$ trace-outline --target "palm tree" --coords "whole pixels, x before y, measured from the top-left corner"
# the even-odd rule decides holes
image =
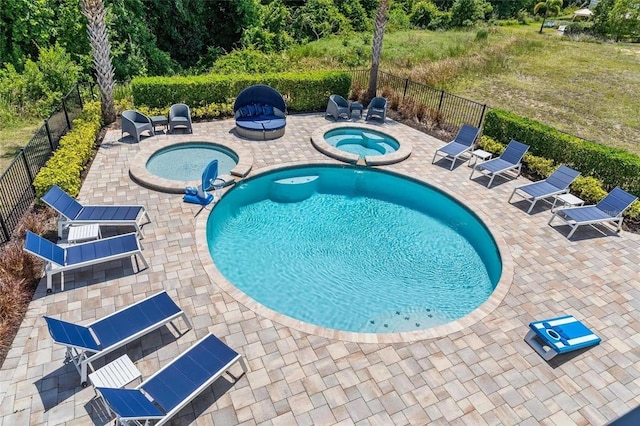
[[[105,23],[105,9],[102,0],[82,0],[82,11],[88,21],[87,26],[87,30],[93,54],[93,62],[97,81],[101,96],[101,105],[103,121],[106,125],[115,121],[116,117],[113,97],[113,93],[115,84],[114,75],[114,69],[111,60],[110,44],[108,40],[106,24]]]
[[[367,93],[368,98],[371,99],[376,96],[377,81],[378,71],[380,63],[383,39],[387,18],[388,0],[380,0],[380,3],[376,13],[374,27],[372,54],[372,63],[370,72],[368,92]]]
[[[534,10],[535,15],[541,10],[539,9],[544,9],[543,19],[539,33],[542,33],[545,21],[547,17],[551,14],[554,16],[558,15],[561,12],[563,4],[563,0],[545,0],[544,2],[540,2],[535,5]]]

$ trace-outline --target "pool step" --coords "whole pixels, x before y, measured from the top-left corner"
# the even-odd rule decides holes
[[[415,307],[409,308],[400,308],[396,310],[380,313],[370,318],[362,327],[360,332],[371,333],[386,333],[412,331],[434,327],[450,321],[440,312],[429,308]]]
[[[310,197],[316,190],[319,177],[318,175],[310,175],[308,176],[299,176],[288,178],[279,179],[272,182],[270,194],[270,200],[281,203],[290,203],[302,201]]]

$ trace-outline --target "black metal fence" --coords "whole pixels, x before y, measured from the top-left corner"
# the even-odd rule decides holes
[[[382,71],[378,71],[377,90],[378,94],[386,90],[391,90],[398,96],[400,101],[409,99],[428,107],[428,114],[432,121],[436,121],[441,128],[459,128],[463,123],[481,127],[488,106],[446,92],[423,84]],[[352,83],[366,89],[369,81],[369,70],[351,70]]]
[[[52,114],[48,117],[26,145],[19,152],[0,177],[0,244],[9,241],[22,216],[27,212],[35,199],[35,191],[32,184],[36,175],[57,147],[61,138],[71,127],[72,121],[79,116],[82,109],[83,102],[80,85],[76,84],[73,88],[63,99],[61,103]]]

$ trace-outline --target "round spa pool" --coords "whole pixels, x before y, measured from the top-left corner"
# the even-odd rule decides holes
[[[223,175],[228,174],[238,164],[238,157],[235,152],[225,147],[208,143],[190,142],[191,143],[177,144],[161,149],[151,155],[146,164],[147,170],[152,174],[166,179],[180,181],[186,181],[199,180],[204,169],[211,160],[218,159],[218,174]]]
[[[332,124],[321,127],[312,132],[311,139],[312,145],[318,150],[326,155],[344,162],[355,163],[363,165],[377,165],[392,164],[408,158],[411,153],[411,144],[397,135],[392,127],[381,128],[368,124],[351,123],[347,125],[338,125]]]
[[[282,169],[247,179],[229,191],[212,210],[207,222],[207,237],[209,252],[218,271],[235,287],[263,306],[291,318],[325,328],[360,333],[392,333],[426,329],[456,320],[475,310],[492,294],[502,274],[502,259],[492,235],[478,217],[462,204],[435,188],[390,172],[346,166],[310,166]]]
[[[400,145],[396,139],[386,134],[373,130],[349,127],[332,129],[323,135],[328,144],[343,151],[355,154],[362,158],[366,156],[384,155],[395,152],[399,149]]]

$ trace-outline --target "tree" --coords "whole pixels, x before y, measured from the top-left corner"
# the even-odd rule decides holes
[[[376,96],[377,82],[378,72],[380,63],[384,33],[387,20],[388,0],[380,0],[380,2],[375,16],[372,53],[372,63],[370,72],[368,92],[367,93],[368,98],[371,99]]]
[[[561,12],[563,4],[563,0],[545,0],[547,1],[537,3],[534,7],[534,13],[537,14],[540,10],[544,10],[543,20],[540,28],[539,33],[542,33],[544,26],[545,20],[550,14],[554,16],[558,15]]]
[[[469,27],[474,25],[479,20],[484,19],[485,13],[485,8],[491,8],[490,4],[484,2],[484,0],[456,0],[451,9],[451,24],[455,27]]]
[[[82,0],[82,10],[88,21],[87,28],[93,56],[93,61],[96,80],[98,84],[101,96],[102,119],[105,124],[109,124],[115,121],[116,118],[113,94],[115,84],[114,75],[114,69],[111,60],[111,49],[107,34],[107,29],[105,23],[105,9],[102,0]]]
[[[435,4],[430,0],[422,0],[413,4],[409,17],[412,25],[422,28],[428,28],[430,23],[441,13]]]
[[[37,60],[38,49],[42,47],[49,47],[50,32],[52,23],[53,13],[45,0],[1,0],[0,5],[0,65],[4,63],[11,63],[21,70],[26,59],[30,57],[34,60]]]
[[[308,0],[305,5],[297,9],[293,12],[291,31],[294,37],[297,41],[318,40],[331,34],[336,34],[351,30],[352,28],[348,19],[341,13],[332,0]]]
[[[618,41],[621,39],[626,38],[637,39],[640,35],[640,0],[616,0],[616,1],[609,15],[610,27],[615,40]]]

